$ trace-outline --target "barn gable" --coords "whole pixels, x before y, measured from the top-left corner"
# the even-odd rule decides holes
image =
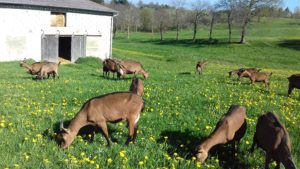
[[[74,63],[79,57],[94,56],[103,59],[111,56],[112,44],[112,34],[113,18],[118,12],[103,6],[89,0],[62,0],[56,1],[34,0],[0,0],[0,13],[1,11],[0,21],[2,28],[0,36],[0,61],[20,60],[24,58],[31,58],[35,60],[46,60],[56,62],[60,56]]]

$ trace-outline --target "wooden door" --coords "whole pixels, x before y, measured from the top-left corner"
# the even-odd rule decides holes
[[[86,55],[86,36],[80,35],[74,35],[73,37],[72,35],[71,50],[71,62],[75,62],[79,57],[85,57]]]
[[[54,35],[44,35],[42,36],[41,51],[41,56],[42,60],[47,61],[54,62],[58,62],[58,37]]]

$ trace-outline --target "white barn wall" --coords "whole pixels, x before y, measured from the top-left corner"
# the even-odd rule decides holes
[[[0,37],[0,61],[22,60],[24,58],[31,58],[37,61],[41,60],[41,38],[43,34],[76,35],[87,35],[87,41],[86,56],[94,56],[103,59],[111,55],[111,28],[112,16],[92,15],[88,14],[70,13],[66,13],[66,27],[50,27],[51,17],[51,12],[49,11],[30,10],[18,9],[0,8],[1,17],[0,15],[1,32]],[[95,44],[99,44],[98,48],[95,48]]]

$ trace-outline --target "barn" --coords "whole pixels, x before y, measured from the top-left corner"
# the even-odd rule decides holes
[[[44,60],[53,62],[57,62],[60,57],[74,63],[80,57],[92,56],[101,58],[102,59],[111,57],[112,53],[112,43],[113,17],[117,15],[117,12],[111,9],[89,0],[0,0],[0,23],[1,27],[0,40],[0,61],[6,61],[21,60],[25,58],[31,58],[37,61]]]

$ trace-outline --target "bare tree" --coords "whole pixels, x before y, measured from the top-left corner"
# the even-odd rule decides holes
[[[244,14],[242,26],[241,37],[240,43],[245,43],[246,41],[245,37],[246,35],[246,31],[250,20],[252,15],[252,12],[256,10],[255,9],[260,7],[261,6],[272,6],[277,5],[282,1],[280,0],[240,0],[240,5],[241,9],[245,12]]]
[[[163,41],[163,39],[164,41],[163,34],[170,24],[170,16],[169,11],[168,9],[163,7],[160,7],[156,9],[154,17],[155,18],[155,22],[156,26],[160,33],[160,40]]]
[[[210,12],[211,19],[210,24],[210,28],[209,41],[213,40],[212,39],[212,37],[213,27],[215,23],[219,17],[219,12],[217,12],[215,8],[212,8]]]
[[[210,6],[209,2],[208,1],[200,0],[196,0],[196,1],[192,3],[192,11],[190,19],[191,17],[191,22],[193,26],[193,41],[196,41],[196,37],[198,28],[198,24],[200,23],[201,19],[201,17],[208,15],[208,10]]]
[[[181,16],[183,15],[181,15],[183,12],[183,7],[185,3],[185,0],[172,0],[172,3],[175,8],[175,19],[174,23],[175,21],[176,35],[176,40],[180,39],[179,38],[179,34],[181,21]]]
[[[228,32],[228,42],[231,43],[232,31],[233,14],[235,12],[238,5],[238,0],[219,0],[219,1],[216,7],[220,10],[225,12],[227,16]]]

